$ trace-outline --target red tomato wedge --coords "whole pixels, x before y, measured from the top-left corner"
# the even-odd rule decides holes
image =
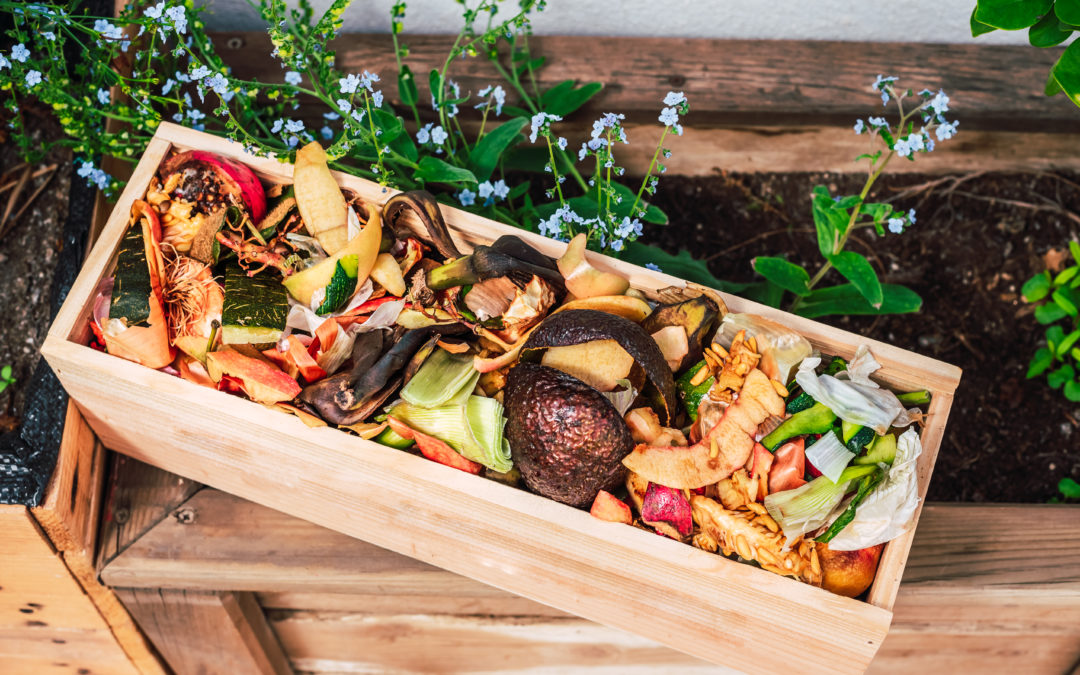
[[[806,483],[804,478],[805,470],[805,442],[803,437],[796,440],[786,443],[775,451],[773,464],[769,473],[768,486],[770,494],[796,488]]]

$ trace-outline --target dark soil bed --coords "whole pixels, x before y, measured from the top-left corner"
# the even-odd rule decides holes
[[[986,174],[967,177],[957,185],[950,179],[924,192],[896,200],[897,208],[917,210],[918,223],[902,235],[878,239],[871,233],[848,245],[871,258],[884,281],[908,285],[924,298],[923,310],[917,314],[881,317],[824,318],[824,322],[955,364],[964,370],[929,491],[929,500],[1008,502],[1044,502],[1056,495],[1061,477],[1080,478],[1080,407],[1047,386],[1044,379],[1025,380],[1027,364],[1044,332],[1018,294],[1024,281],[1054,259],[1080,231],[1080,226],[1064,212],[1080,214],[1080,180],[1076,176],[1040,174]],[[865,176],[817,174],[762,174],[667,180],[655,200],[670,215],[671,226],[647,230],[646,239],[672,250],[683,248],[711,257],[710,270],[719,278],[735,281],[754,280],[750,262],[756,255],[785,255],[815,271],[820,262],[807,199],[814,184],[826,184],[835,195],[859,192]],[[874,200],[883,200],[937,177],[887,176],[878,182]]]

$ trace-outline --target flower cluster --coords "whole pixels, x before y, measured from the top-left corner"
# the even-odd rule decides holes
[[[590,242],[600,250],[617,253],[623,251],[627,242],[635,240],[643,234],[643,219],[648,213],[643,197],[654,193],[658,183],[657,175],[667,170],[660,160],[670,157],[670,151],[662,145],[669,133],[682,134],[679,116],[689,112],[688,102],[683,92],[668,92],[663,101],[664,106],[659,119],[665,125],[658,144],[636,195],[614,180],[625,173],[625,168],[617,164],[614,155],[615,144],[629,144],[623,122],[626,116],[615,113],[605,113],[593,123],[589,139],[583,143],[577,153],[577,162],[587,162],[591,157],[593,173],[584,196],[566,201],[560,188],[566,177],[559,173],[554,151],[566,149],[566,138],[555,136],[550,123],[559,121],[559,117],[540,112],[532,117],[530,141],[535,142],[538,137],[544,137],[548,146],[550,160],[544,168],[555,176],[555,186],[546,193],[550,197],[558,195],[559,205],[537,223],[540,234],[565,241],[579,232],[588,232]]]
[[[919,152],[928,153],[933,151],[937,142],[948,140],[955,136],[958,122],[946,120],[944,113],[949,111],[949,97],[941,89],[936,93],[924,88],[917,96],[922,101],[914,110],[903,114],[901,123],[894,129],[884,117],[869,117],[865,122],[859,118],[853,127],[856,134],[880,135],[896,155],[911,160]],[[905,98],[914,96],[913,91],[899,92],[894,88],[898,78],[879,75],[870,88],[880,94],[884,105],[895,100],[903,113],[901,103]],[[923,124],[916,130],[913,124],[905,124],[917,115]]]

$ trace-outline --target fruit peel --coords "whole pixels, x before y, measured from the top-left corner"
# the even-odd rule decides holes
[[[592,266],[586,257],[587,234],[579,233],[568,244],[563,256],[558,259],[557,266],[564,279],[567,290],[577,298],[584,298],[599,296],[619,295],[625,293],[630,286],[629,281],[620,275],[599,270]]]
[[[628,524],[632,524],[633,520],[632,512],[629,506],[624,502],[605,490],[599,490],[590,509],[590,514],[594,517],[607,521]]]
[[[672,538],[680,540],[690,535],[693,529],[692,511],[690,503],[683,491],[654,483],[650,483],[646,491],[641,508],[641,515],[642,521],[653,527],[659,532]]]
[[[279,369],[264,361],[244,355],[236,351],[230,349],[214,352],[209,352],[206,356],[207,371],[214,382],[219,382],[226,376],[240,380],[245,394],[253,401],[261,403],[278,403],[294,399],[301,392],[301,387],[295,380]]]

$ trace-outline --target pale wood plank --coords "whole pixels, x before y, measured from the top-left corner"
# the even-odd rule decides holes
[[[146,640],[110,589],[100,583],[97,577],[95,559],[98,520],[102,498],[106,451],[99,443],[73,403],[69,402],[57,465],[47,487],[43,503],[30,510],[74,578],[112,632],[116,642],[142,675],[162,674],[166,672]]]
[[[86,667],[90,672],[134,675],[137,671],[114,638],[107,624],[54,550],[25,506],[0,506],[0,591],[0,672],[28,672],[43,660],[53,663],[66,663],[64,672],[74,673]]]
[[[292,670],[274,634],[252,595],[245,593],[205,593],[182,591],[135,589],[117,589],[117,593],[145,632],[149,635],[176,675],[200,675],[204,673],[247,673],[265,675],[289,675]]]

